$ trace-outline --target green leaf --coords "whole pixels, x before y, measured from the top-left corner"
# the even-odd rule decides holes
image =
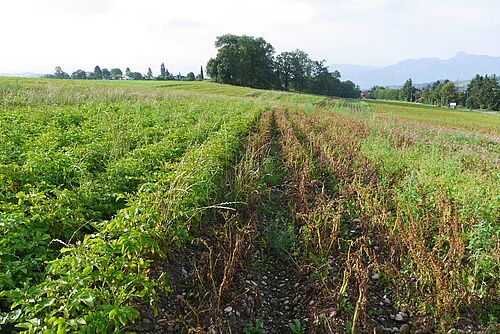
[[[90,266],[85,267],[83,271],[83,275],[87,275],[89,273],[93,270],[93,266],[92,265],[88,265]]]
[[[116,316],[118,312],[118,310],[117,309],[113,309],[109,312],[108,316],[110,319],[114,319]]]
[[[128,325],[127,324],[127,318],[126,314],[122,313],[124,312],[119,312],[121,313],[118,313],[118,319],[120,323],[124,326]]]
[[[92,295],[88,294],[87,296],[80,297],[80,300],[85,303],[88,307],[92,308],[94,305],[94,300]]]

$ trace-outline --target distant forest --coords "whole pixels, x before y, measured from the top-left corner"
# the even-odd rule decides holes
[[[255,88],[302,92],[328,96],[359,98],[361,92],[358,86],[351,81],[340,81],[341,75],[338,71],[330,72],[324,60],[318,61],[311,60],[305,51],[298,50],[283,52],[275,56],[275,48],[263,39],[245,35],[241,36],[227,34],[216,38],[215,45],[218,50],[216,57],[209,60],[207,67],[207,74],[216,82],[234,85],[251,87]]]
[[[71,75],[62,70],[60,66],[56,66],[54,74],[48,74],[43,76],[44,78],[57,79],[97,80],[183,80],[187,81],[202,80],[204,79],[203,67],[200,68],[200,72],[197,76],[193,72],[189,72],[186,76],[180,75],[182,74],[175,75],[169,72],[164,63],[160,64],[160,73],[158,76],[154,76],[151,68],[148,68],[147,74],[143,74],[139,72],[133,72],[127,67],[124,74],[120,68],[114,68],[110,70],[106,68],[101,69],[100,66],[95,66],[94,71],[85,71],[80,69],[75,71]]]
[[[401,89],[395,89],[376,86],[371,89],[370,96],[366,96],[374,99],[395,100],[414,102],[429,104],[440,106],[449,106],[452,102],[470,109],[485,109],[489,110],[500,111],[500,86],[499,79],[496,75],[488,76],[483,76],[478,75],[469,82],[466,90],[462,91],[452,82],[448,80],[438,81],[421,89],[414,88],[411,78],[407,81]]]

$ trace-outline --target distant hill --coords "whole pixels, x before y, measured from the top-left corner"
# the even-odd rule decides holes
[[[44,75],[42,74],[30,72],[24,72],[22,73],[0,73],[0,76],[20,77],[31,78],[38,78]]]
[[[433,82],[437,80],[449,79],[453,81],[458,81],[469,80],[477,74],[486,75],[496,74],[500,76],[500,57],[495,57],[480,55],[473,55],[459,52],[452,58],[446,60],[435,58],[409,59],[396,64],[383,67],[362,66],[346,64],[336,64],[330,65],[330,70],[338,69],[344,80],[351,80],[364,89],[370,88],[375,85],[388,86],[397,86],[401,85],[410,77],[415,84]]]
[[[467,87],[471,80],[459,80],[457,81],[451,80],[459,90],[466,91]],[[443,81],[447,79],[437,79],[432,81],[423,83],[415,83],[413,84],[415,88],[420,89],[430,86],[436,81]],[[393,85],[385,86],[388,88],[392,88],[399,89],[403,87],[403,83],[399,85]],[[370,88],[372,87],[367,87]]]

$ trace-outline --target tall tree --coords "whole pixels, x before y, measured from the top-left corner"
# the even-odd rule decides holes
[[[293,88],[298,91],[302,91],[306,90],[308,84],[308,80],[312,75],[312,71],[313,63],[308,54],[303,51],[297,49],[297,50],[290,52],[291,58],[290,57],[291,73],[291,84]]]
[[[111,78],[111,73],[107,68],[103,68],[102,71],[102,79],[106,80],[110,80]]]
[[[471,109],[476,108],[494,110],[500,110],[500,85],[498,79],[495,75],[491,76],[484,76],[476,75],[475,79],[472,79],[467,88],[466,97],[466,106]]]
[[[147,78],[148,80],[152,80],[153,78],[153,74],[151,69],[149,66],[147,74]]]
[[[274,48],[262,38],[257,38],[245,35],[239,36],[229,34],[217,37],[215,45],[218,50],[216,57],[209,60],[207,67],[207,72],[213,80],[217,82],[257,88],[271,88],[275,86],[276,82],[276,77],[274,71]]]
[[[134,80],[143,80],[144,78],[144,76],[139,72],[130,72],[130,73],[129,77],[133,79]]]
[[[482,98],[483,104],[486,109],[493,110],[500,110],[500,85],[497,77],[495,75],[491,76],[485,76],[485,81],[483,85],[482,94]]]
[[[467,95],[466,104],[467,108],[471,109],[476,108],[481,108],[481,96],[482,88],[484,81],[484,77],[479,75],[475,75],[477,76],[471,80],[467,88]]]
[[[163,62],[160,66],[160,77],[158,77],[162,80],[166,80],[166,68]]]
[[[442,84],[439,90],[440,100],[440,105],[442,106],[446,106],[451,102],[456,102],[456,88],[453,82],[447,80],[446,82]]]
[[[289,88],[291,79],[292,76],[291,61],[292,56],[290,52],[281,52],[276,58],[276,68],[281,87],[283,89],[288,92]]]
[[[410,102],[414,101],[414,99],[415,87],[413,86],[411,78],[407,80],[403,86],[400,93],[401,97],[400,99],[404,101]]]
[[[99,66],[95,66],[94,73],[94,77],[95,79],[100,80],[102,79],[102,72]]]
[[[274,60],[274,48],[263,39],[249,36],[224,35],[217,38],[215,45],[218,50],[216,57],[209,60],[206,70],[211,79],[217,82],[259,88],[272,88],[288,90],[292,89],[298,91],[332,96],[336,95],[348,97],[359,97],[360,93],[359,87],[351,82],[341,82],[339,71],[330,72],[325,65],[325,61],[312,61],[304,51],[298,50],[280,53]]]
[[[200,71],[200,79],[203,80],[204,80],[204,77],[203,66],[201,66]]]
[[[429,87],[425,87],[421,90],[420,94],[420,98],[416,100],[419,102],[427,104],[433,104],[432,93],[432,89]]]
[[[276,67],[279,79],[284,90],[288,90],[291,88],[297,91],[302,91],[306,90],[309,78],[311,77],[313,62],[305,52],[298,49],[290,52],[283,52],[276,57]]]
[[[70,77],[68,73],[64,72],[60,66],[57,66],[55,69],[54,77],[57,79],[69,79]]]
[[[72,73],[71,78],[74,79],[82,80],[86,79],[86,72],[80,69]]]
[[[329,72],[327,67],[323,64],[327,61],[324,60],[320,61],[312,61],[312,71],[308,91],[314,94],[327,95],[334,95],[335,87],[337,83],[341,83],[337,80],[339,79],[335,80],[333,75]]]
[[[340,86],[340,92],[337,94],[342,97],[353,98],[359,98],[361,93],[361,92],[358,86],[353,82],[349,80],[345,81],[343,81]]]
[[[117,68],[113,68],[112,70],[111,68],[111,78],[114,80],[121,80],[123,76],[123,73],[121,69]]]

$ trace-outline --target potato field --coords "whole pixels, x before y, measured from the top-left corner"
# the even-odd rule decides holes
[[[94,81],[0,78],[0,333],[454,333],[498,333],[500,312],[500,116],[402,103],[337,99],[305,94],[268,91],[203,82],[119,81]]]

